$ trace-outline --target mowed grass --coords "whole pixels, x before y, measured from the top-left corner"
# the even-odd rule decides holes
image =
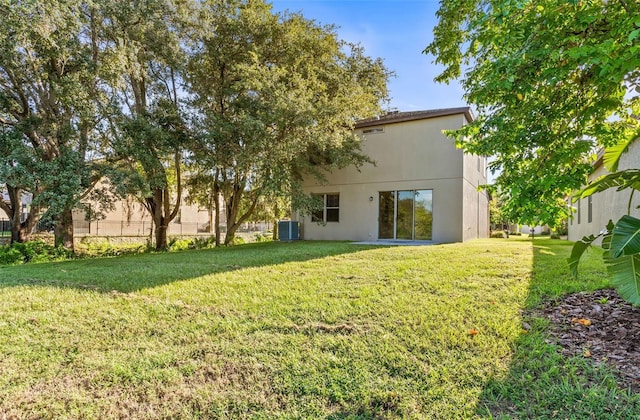
[[[592,366],[589,360],[565,360],[546,339],[544,322],[527,318],[522,312],[563,293],[606,286],[604,270],[596,252],[588,256],[580,283],[570,279],[565,261],[571,246],[561,241],[493,240],[422,247],[369,247],[337,242],[263,243],[222,249],[141,255],[0,268],[0,413],[10,418],[383,418],[462,418],[498,416],[571,418],[580,413],[571,405],[583,402],[598,414],[616,413],[619,419],[640,412],[639,397],[618,388],[609,372]],[[523,331],[523,315],[534,329]]]

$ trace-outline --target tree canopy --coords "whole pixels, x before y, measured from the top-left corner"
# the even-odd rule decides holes
[[[211,179],[213,201],[192,190],[190,196],[220,210],[219,195],[225,200],[228,244],[239,225],[268,200],[279,200],[299,194],[302,173],[321,176],[317,165],[342,166],[367,162],[351,129],[357,119],[375,116],[387,94],[386,84],[389,73],[380,60],[367,57],[361,47],[340,41],[332,26],[322,26],[295,13],[275,14],[264,0],[145,0],[131,3],[102,0],[17,1],[0,0],[0,137],[0,181],[11,199],[0,203],[0,207],[15,221],[15,240],[22,240],[43,209],[55,225],[56,243],[73,248],[73,211],[96,199],[108,208],[114,196],[135,195],[154,221],[156,249],[166,249],[168,224],[179,214],[185,173],[195,180]],[[26,226],[18,224],[18,208],[22,192],[34,195],[34,217]],[[185,185],[202,189],[201,181]]]
[[[511,220],[529,224],[546,223],[556,227],[567,214],[566,197],[586,183],[599,148],[618,145],[623,148],[640,136],[640,5],[637,1],[615,0],[547,0],[525,1],[483,0],[443,0],[438,12],[439,22],[434,31],[434,39],[426,48],[444,68],[436,81],[449,82],[461,76],[466,99],[477,107],[478,119],[454,134],[458,145],[468,152],[495,157],[490,168],[499,171],[495,189],[501,194],[505,212]]]
[[[96,34],[95,4],[78,0],[18,2],[3,0],[0,9],[0,123],[5,131],[20,135],[15,141],[15,148],[25,150],[30,149],[37,162],[27,168],[33,175],[30,192],[34,195],[34,205],[45,208],[50,218],[55,221],[55,244],[73,247],[72,210],[79,207],[103,174],[104,165],[95,159],[96,154],[100,154],[102,143],[98,128],[103,118],[104,97],[101,86],[107,79],[101,71],[104,58]],[[13,166],[12,173],[16,174],[21,163],[19,159],[4,160],[5,165]],[[17,187],[24,189],[27,185],[13,184],[15,177],[4,180],[9,191]]]
[[[188,78],[195,108],[200,112],[202,132],[206,133],[199,149],[195,151],[196,159],[208,174],[213,167],[214,190],[221,193],[225,201],[227,229],[225,243],[231,242],[237,228],[251,217],[263,197],[288,197],[299,193],[302,174],[321,176],[317,168],[319,164],[337,167],[365,162],[359,143],[352,131],[355,120],[376,114],[386,94],[386,81],[389,74],[380,61],[364,56],[362,49],[339,40],[333,28],[320,26],[298,14],[271,14],[271,6],[261,1],[206,1],[200,21],[202,26],[194,54],[190,56]]]

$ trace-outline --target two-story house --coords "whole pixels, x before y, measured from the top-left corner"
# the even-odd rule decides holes
[[[322,210],[310,215],[296,214],[296,218],[301,222],[303,238],[309,240],[408,241],[424,241],[434,243],[458,242],[489,236],[489,218],[488,195],[478,187],[487,183],[486,158],[463,153],[443,131],[457,129],[473,120],[469,107],[409,112],[398,112],[372,119],[360,121],[355,127],[356,133],[362,137],[363,151],[376,163],[365,165],[359,169],[352,166],[326,174],[327,182],[323,184],[310,180],[304,183],[304,192],[319,195],[323,203]]]

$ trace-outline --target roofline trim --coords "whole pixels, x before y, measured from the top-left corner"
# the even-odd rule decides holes
[[[409,112],[402,112],[395,114],[390,114],[383,116],[378,119],[367,119],[356,122],[355,127],[356,129],[381,125],[420,120],[460,114],[464,115],[468,123],[470,123],[475,119],[469,107],[459,107],[457,108],[452,108],[433,110]]]

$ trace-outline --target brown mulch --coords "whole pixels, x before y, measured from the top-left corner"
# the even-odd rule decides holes
[[[597,363],[603,363],[611,367],[617,372],[619,385],[640,393],[640,308],[635,308],[619,297],[615,290],[606,289],[588,293],[582,292],[566,296],[558,302],[554,302],[542,310],[542,316],[550,320],[550,331],[554,342],[561,346],[563,354],[569,356],[579,356],[591,358]]]

